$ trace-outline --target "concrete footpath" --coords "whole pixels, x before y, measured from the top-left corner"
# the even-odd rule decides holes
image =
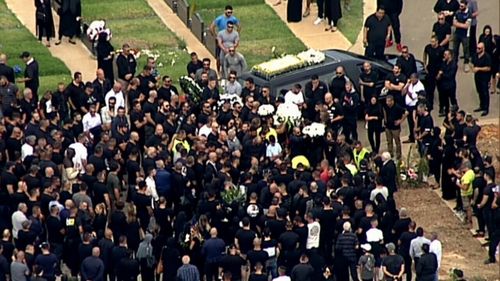
[[[273,8],[279,17],[287,24],[289,28],[295,35],[299,39],[309,48],[312,48],[317,50],[338,49],[348,50],[352,44],[347,39],[340,30],[333,32],[325,32],[324,30],[326,26],[324,21],[318,25],[314,25],[314,21],[316,20],[318,7],[317,7],[316,3],[312,3],[310,9],[310,15],[297,23],[288,23],[286,17],[287,1],[282,1],[281,5],[274,6],[275,0],[265,0],[266,4]],[[305,11],[305,6],[303,8]]]
[[[67,38],[64,38],[62,44],[55,46],[56,39],[51,41],[51,47],[48,48],[52,55],[62,60],[70,70],[73,73],[77,71],[81,72],[83,75],[84,81],[93,80],[95,77],[95,73],[97,66],[97,61],[92,56],[92,55],[80,40],[76,40],[77,44],[75,45],[68,43]],[[21,0],[5,0],[8,7],[16,16],[20,21],[32,34],[36,36],[35,11],[35,7],[33,1]],[[56,32],[57,33],[59,26],[59,18],[57,14],[53,12],[54,23]],[[31,51],[29,50],[20,50],[18,51]]]
[[[196,52],[200,58],[210,58],[213,62],[215,59],[209,51],[205,47],[193,34],[180,19],[172,10],[163,0],[148,0],[146,1],[166,26],[180,38],[184,40],[186,44],[188,52]]]

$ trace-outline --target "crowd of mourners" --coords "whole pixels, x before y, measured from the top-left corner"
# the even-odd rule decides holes
[[[397,208],[394,196],[401,184],[399,167],[402,156],[401,124],[408,121],[409,133],[408,143],[417,143],[419,154],[429,160],[429,170],[446,200],[456,199],[456,209],[471,228],[473,216],[477,217],[478,227],[475,237],[488,237],[489,254],[485,263],[494,263],[500,236],[500,191],[496,183],[492,157],[481,155],[476,143],[480,128],[473,116],[459,109],[457,103],[440,102],[444,132],[431,116],[433,96],[418,78],[414,59],[405,45],[392,74],[386,80],[383,100],[373,86],[377,78],[369,62],[364,64],[360,82],[362,92],[358,94],[340,66],[331,81],[322,81],[315,75],[304,85],[298,84],[282,95],[273,96],[270,87],[260,87],[250,78],[240,84],[237,77],[244,68],[232,69],[242,64],[242,56],[232,60],[237,44],[223,44],[240,37],[219,33],[220,58],[214,71],[208,58],[201,60],[193,52],[186,73],[203,89],[199,104],[180,93],[169,76],[160,76],[152,57],[140,71],[128,44],[116,58],[117,74],[108,66],[97,70],[95,79],[87,83],[78,71],[69,85],[59,84],[55,90],[39,93],[38,61],[27,51],[20,54],[26,64],[24,78],[16,80],[4,54],[0,55],[1,122],[0,127],[0,231],[0,281],[55,280],[59,276],[72,280],[137,280],[192,281],[207,280],[241,281],[386,280],[438,280],[442,249],[437,233],[425,233],[405,208]],[[259,106],[269,104],[276,107],[283,103],[295,103],[305,119],[298,125],[276,124],[271,116],[259,116]],[[434,64],[441,54],[425,48],[429,55],[428,72],[453,84],[456,67],[451,78]],[[239,26],[229,6],[210,29]],[[358,141],[357,117],[362,108],[371,150]],[[323,122],[327,128],[324,137],[309,137],[301,129],[312,122]],[[243,103],[219,102],[219,95],[231,90],[242,98]],[[491,65],[486,76],[474,68],[474,73],[487,81],[494,70]],[[445,64],[453,63],[453,52],[439,49],[445,53]],[[385,130],[388,150],[381,149],[380,136]],[[449,85],[438,82],[438,90],[450,93]],[[430,48],[443,43],[436,33]],[[227,79],[222,88],[217,72]],[[452,16],[442,8],[438,17]],[[463,278],[463,272],[456,271],[456,278]],[[477,47],[491,48],[480,42]]]

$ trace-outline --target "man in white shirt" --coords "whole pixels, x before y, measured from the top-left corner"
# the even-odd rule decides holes
[[[22,228],[22,223],[28,219],[26,216],[28,209],[27,205],[24,203],[19,203],[17,211],[13,213],[11,218],[12,220],[12,234],[14,239],[18,239],[18,233]],[[24,182],[20,182],[19,184],[25,184]]]
[[[105,98],[105,102],[106,106],[109,106],[109,100],[111,97],[115,97],[116,99],[116,108],[121,107],[127,108],[125,106],[125,102],[124,95],[122,91],[122,85],[118,82],[116,82],[111,90],[106,94]]]
[[[406,92],[405,96],[405,100],[406,108],[408,112],[409,138],[408,140],[402,143],[411,143],[415,142],[415,138],[414,129],[416,121],[417,116],[416,115],[416,110],[417,103],[419,99],[419,94],[425,93],[425,89],[423,83],[418,79],[418,75],[416,73],[412,73],[408,82],[403,89],[403,92]]]
[[[432,232],[431,234],[430,253],[434,253],[435,254],[437,259],[438,267],[436,274],[435,281],[439,280],[438,279],[439,273],[439,269],[441,264],[442,254],[442,245],[441,241],[438,240],[438,235],[436,232]]]
[[[383,247],[384,243],[384,239],[383,232],[378,227],[378,221],[375,217],[371,219],[370,224],[371,222],[371,227],[366,233],[366,241],[370,244],[372,249],[372,253],[374,254],[376,260],[380,260],[380,253]],[[373,272],[377,275],[380,269],[380,265],[376,263],[375,268],[375,272]]]
[[[83,133],[78,136],[78,142],[71,144],[69,147],[75,150],[75,155],[73,159],[74,165],[75,168],[80,169],[82,174],[84,171],[83,167],[86,166],[88,153],[86,148],[84,144],[86,140],[86,138],[84,134]]]
[[[320,229],[321,227],[318,221],[314,219],[313,214],[308,212],[307,217],[307,222],[308,222],[307,226],[308,230],[308,234],[306,244],[306,249],[309,250],[315,248],[319,248],[320,240]]]
[[[282,150],[282,148],[280,144],[276,142],[276,139],[274,135],[270,135],[269,138],[269,143],[266,148],[266,157],[267,157],[272,161],[274,161],[281,156]]]
[[[304,96],[301,90],[302,86],[299,84],[295,84],[292,88],[292,89],[287,92],[284,97],[285,103],[291,103],[296,104],[301,110],[304,103]]]
[[[24,161],[25,157],[32,155],[34,151],[34,147],[36,143],[36,136],[32,135],[26,137],[26,142],[22,145],[21,150],[21,160]]]
[[[388,188],[383,185],[382,180],[381,178],[376,178],[376,185],[375,189],[372,190],[370,194],[370,201],[374,202],[377,206],[378,204],[379,203],[375,201],[377,195],[380,194],[384,197],[384,198],[386,201],[389,195],[389,191]]]
[[[83,130],[84,132],[88,132],[92,135],[97,132],[95,132],[102,124],[101,120],[101,116],[96,112],[96,106],[92,104],[89,108],[89,112],[86,113],[83,117],[82,122],[83,126]]]
[[[410,244],[410,257],[414,260],[415,264],[415,266],[417,265],[419,260],[423,253],[422,246],[424,244],[429,244],[431,243],[428,239],[424,237],[424,232],[423,228],[419,227],[418,227],[416,231],[417,237],[412,240]]]
[[[279,276],[271,280],[274,281],[291,281],[291,279],[290,277],[286,275],[286,267],[282,266],[279,266],[278,269],[278,274]]]

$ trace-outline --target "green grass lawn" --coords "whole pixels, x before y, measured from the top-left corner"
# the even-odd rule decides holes
[[[146,49],[158,52],[160,56],[158,59],[158,69],[161,75],[170,75],[176,81],[181,76],[186,74],[186,66],[190,59],[187,52],[178,48],[181,41],[174,33],[165,26],[145,0],[83,0],[82,6],[84,20],[89,23],[94,20],[105,19],[113,35],[111,42],[115,49],[121,49],[122,43],[128,43],[132,48],[136,48],[141,50]],[[137,73],[138,75],[145,63],[146,57],[140,56]]]
[[[249,67],[267,60],[271,59],[273,55],[271,50],[274,45],[278,53],[286,53],[290,54],[297,53],[306,49],[306,46],[294,35],[283,21],[279,17],[271,7],[265,4],[263,0],[240,0],[233,3],[234,15],[241,21],[242,27],[241,37],[239,50],[246,58]],[[208,25],[219,15],[223,13],[225,5],[229,2],[221,0],[190,0],[190,4],[195,6],[194,10],[199,13]]]
[[[41,94],[47,90],[55,90],[59,81],[69,82],[71,77],[69,70],[63,62],[57,58],[53,57],[45,46],[39,43],[37,39],[33,36],[29,30],[24,27],[7,7],[4,0],[0,0],[0,53],[5,53],[9,58],[9,65],[13,66],[18,65],[24,69],[24,64],[19,57],[20,53],[28,50],[39,63],[40,67],[40,77],[41,83],[39,91]]]
[[[351,0],[350,6],[352,10],[348,11],[344,9],[342,12],[343,16],[339,22],[339,29],[349,41],[353,44],[355,43],[358,35],[360,31],[363,24],[363,0]]]

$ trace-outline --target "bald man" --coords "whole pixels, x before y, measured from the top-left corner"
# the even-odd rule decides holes
[[[104,265],[103,261],[99,258],[100,254],[100,250],[97,246],[92,249],[92,255],[84,259],[81,265],[81,274],[82,280],[104,281]]]
[[[122,84],[118,82],[115,82],[111,90],[106,94],[105,99],[106,106],[109,106],[109,100],[111,97],[115,97],[116,98],[116,102],[115,106],[116,108],[121,107],[127,108],[125,106],[125,100],[124,95],[122,91]]]
[[[0,54],[0,76],[5,76],[8,80],[9,82],[14,83],[15,83],[15,77],[13,68],[7,65],[7,58],[6,54]]]
[[[206,276],[206,280],[209,281],[217,280],[218,276],[218,270],[219,264],[222,258],[225,248],[225,244],[223,240],[217,237],[218,233],[217,228],[210,228],[210,239],[206,240],[203,246],[202,250],[202,254],[205,259],[205,269],[204,271]]]
[[[190,258],[187,254],[182,257],[182,264],[183,264],[177,271],[177,280],[182,281],[200,281],[200,275],[198,270],[196,266],[190,264]]]

